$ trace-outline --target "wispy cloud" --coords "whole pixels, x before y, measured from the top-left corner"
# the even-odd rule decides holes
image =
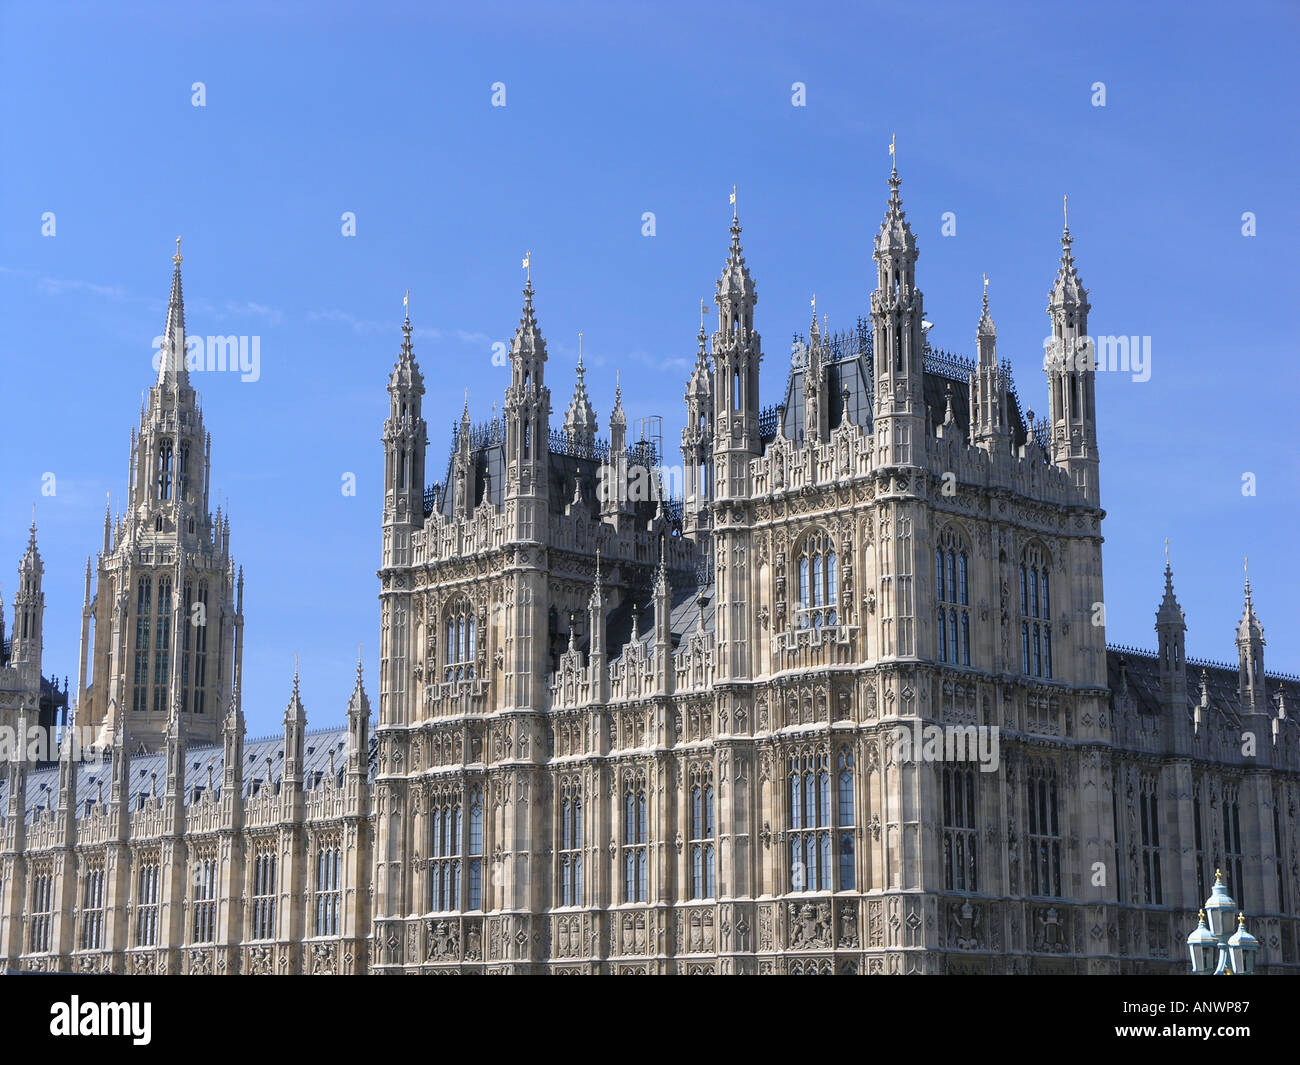
[[[381,321],[359,319],[350,313],[335,309],[308,312],[308,321],[321,321],[344,325],[357,334],[392,333],[398,326],[393,320]],[[412,327],[412,335],[414,339],[441,340],[455,340],[468,345],[491,345],[492,339],[483,332],[460,329],[442,329],[431,327]]]
[[[29,278],[33,281],[37,289],[49,295],[60,295],[70,292],[86,292],[116,300],[125,300],[134,298],[127,290],[119,286],[101,284],[83,280],[58,279],[42,275],[35,271],[0,266],[0,273]]]

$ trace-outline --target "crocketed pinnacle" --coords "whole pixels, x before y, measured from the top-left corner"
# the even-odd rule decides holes
[[[180,249],[181,238],[177,236],[172,281],[162,340],[157,384],[161,385],[173,380],[183,385],[188,385],[188,372],[186,364],[186,341]]]

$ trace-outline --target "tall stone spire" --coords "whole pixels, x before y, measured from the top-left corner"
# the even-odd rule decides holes
[[[803,374],[804,404],[804,445],[825,442],[829,432],[829,384],[826,379],[822,332],[817,321],[815,293],[811,299],[812,319],[809,334],[809,342]]]
[[[347,713],[348,727],[346,777],[347,796],[350,803],[358,804],[365,795],[368,776],[370,745],[370,725],[371,707],[364,685],[361,653],[359,647],[355,686],[348,704]]]
[[[709,365],[705,319],[708,307],[700,300],[700,318],[695,365],[688,380],[684,397],[687,413],[681,439],[684,474],[684,496],[683,535],[699,543],[707,533],[708,523],[707,509],[711,495],[713,387],[713,373]]]
[[[172,384],[188,387],[189,382],[186,358],[186,338],[181,265],[183,257],[180,252],[181,238],[177,236],[172,280],[159,360],[157,385]]]
[[[13,602],[13,624],[10,649],[10,665],[19,670],[22,687],[27,690],[33,702],[30,709],[34,717],[38,710],[43,650],[43,625],[45,601],[42,588],[44,569],[43,562],[37,546],[37,526],[33,515],[27,546],[18,566],[18,583]]]
[[[1052,463],[1068,471],[1074,483],[1093,506],[1099,506],[1098,463],[1095,400],[1095,348],[1087,330],[1088,294],[1080,281],[1074,260],[1067,213],[1063,232],[1060,265],[1050,293],[1047,311],[1051,320],[1052,335],[1047,344],[1045,367],[1048,373]]]
[[[607,462],[601,472],[598,493],[601,510],[601,519],[621,529],[624,521],[633,513],[628,486],[629,473],[626,435],[627,419],[622,403],[621,378],[616,370],[616,386],[614,402],[610,417],[610,444]]]
[[[506,458],[505,508],[511,539],[529,541],[541,538],[549,495],[549,437],[550,393],[545,383],[546,345],[537,322],[533,301],[534,291],[530,275],[523,290],[524,306],[510,349],[511,380],[505,394]]]
[[[1263,650],[1265,643],[1263,627],[1255,613],[1247,559],[1245,580],[1243,614],[1237,629],[1236,642],[1239,660],[1239,695],[1244,703],[1253,708],[1266,707]]]
[[[924,315],[922,292],[916,287],[915,266],[919,253],[901,201],[901,182],[895,165],[889,178],[890,193],[885,217],[875,241],[873,257],[878,267],[878,284],[871,296],[871,314],[873,323],[876,430],[882,465],[916,465],[923,451],[926,414],[923,391]]]
[[[564,433],[572,443],[589,448],[594,444],[597,428],[597,417],[586,390],[582,350],[582,334],[579,333],[579,354],[577,363],[574,393],[564,419]]]
[[[1007,398],[1004,379],[998,366],[996,326],[989,312],[988,278],[985,274],[981,316],[978,323],[976,336],[978,353],[976,371],[970,375],[972,410],[970,431],[973,444],[992,450],[1002,450],[1009,447],[1009,432],[1007,416]]]
[[[427,426],[422,416],[422,398],[425,393],[424,379],[413,352],[408,290],[404,298],[403,335],[398,357],[389,377],[390,412],[383,431],[385,455],[384,539],[385,565],[391,565],[406,548],[411,531],[424,526],[424,484]]]
[[[143,400],[138,431],[132,434],[126,505],[121,522],[113,522],[107,509],[93,605],[83,616],[82,662],[94,665],[81,671],[92,680],[78,696],[80,723],[108,737],[127,722],[133,740],[151,752],[164,748],[169,716],[178,702],[189,742],[215,742],[220,734],[219,710],[228,695],[239,649],[233,640],[239,621],[234,595],[228,519],[211,513],[211,440],[185,366],[185,319],[178,243],[157,379]],[[222,357],[237,365],[238,353],[227,348]]]
[[[1186,623],[1184,614],[1174,594],[1169,548],[1166,540],[1165,592],[1156,614],[1155,628],[1158,636],[1158,659],[1162,705],[1168,710],[1185,712],[1187,705],[1185,646]]]
[[[292,693],[284,715],[284,780],[301,784],[302,780],[304,749],[304,739],[307,721],[306,712],[301,701],[299,686],[300,680],[297,665],[295,665]]]
[[[714,493],[716,499],[741,499],[749,495],[749,461],[760,452],[758,417],[759,409],[759,368],[762,356],[760,335],[754,328],[754,310],[757,300],[756,287],[747,267],[741,244],[741,229],[733,186],[733,216],[730,227],[730,247],[714,294],[718,310],[718,328],[713,337],[714,381],[713,418],[715,472]]]

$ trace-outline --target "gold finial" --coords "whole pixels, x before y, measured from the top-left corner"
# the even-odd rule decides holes
[[[522,261],[522,266],[526,272],[526,280],[529,284],[531,281],[531,272],[530,267],[531,253],[530,251],[526,251]]]
[[[733,183],[733,190],[730,196],[730,203],[733,207],[733,220],[738,219],[738,189],[737,185]]]
[[[705,299],[700,299],[700,328],[703,332],[705,318],[708,312]]]
[[[173,263],[179,265],[182,261],[182,257],[180,252],[181,242],[181,236],[176,237],[176,252],[173,258]]]
[[[897,167],[896,166],[897,161],[896,152],[896,139],[894,134],[891,134],[891,140],[889,148],[889,153],[893,161],[893,170],[896,174]]]

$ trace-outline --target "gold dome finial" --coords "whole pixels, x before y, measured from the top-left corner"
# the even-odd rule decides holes
[[[176,252],[173,258],[173,263],[179,265],[182,261],[182,257],[180,251],[182,237],[178,236],[176,239]]]

